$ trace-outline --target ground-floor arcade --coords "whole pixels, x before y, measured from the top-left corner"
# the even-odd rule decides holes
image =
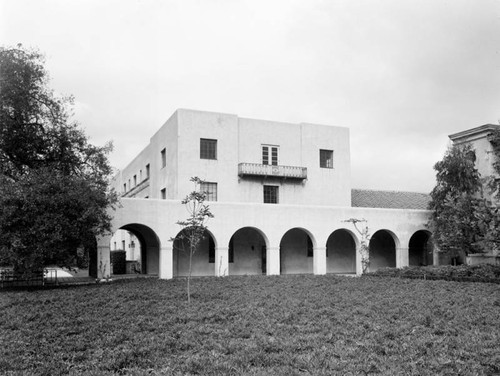
[[[432,264],[432,247],[429,234],[425,227],[428,211],[415,210],[294,206],[288,205],[244,204],[214,202],[209,204],[215,217],[208,222],[208,230],[192,258],[192,275],[197,276],[308,274],[357,274],[361,273],[361,260],[358,251],[362,237],[347,219],[354,218],[363,218],[372,235],[369,242],[370,272],[382,267]],[[140,199],[123,199],[121,207],[114,213],[113,228],[127,230],[139,241],[141,273],[156,274],[161,278],[170,278],[187,275],[189,270],[189,251],[185,240],[179,240],[180,228],[176,223],[185,217],[185,210],[179,201]],[[98,270],[104,276],[111,270],[110,252],[113,248],[111,237],[103,237],[98,240]]]

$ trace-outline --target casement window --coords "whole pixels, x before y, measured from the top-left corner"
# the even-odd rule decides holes
[[[164,148],[161,152],[161,168],[167,167],[166,166],[166,149]]]
[[[123,192],[125,193],[127,190],[127,186],[125,182],[123,185]]]
[[[278,151],[279,147],[278,146],[266,145],[262,145],[262,164],[265,165],[274,165],[274,166],[278,165]]]
[[[166,199],[166,188],[162,188],[164,189],[161,189],[161,199]]]
[[[217,158],[217,140],[213,139],[205,139],[201,138],[200,141],[200,159],[209,159],[216,160]]]
[[[143,180],[143,173],[142,168],[139,173],[139,181],[142,182]]]
[[[150,164],[147,164],[146,167],[146,178],[149,179],[150,175]]]
[[[279,187],[277,186],[264,185],[263,188],[263,193],[264,203],[277,204],[279,201]]]
[[[134,187],[137,186],[137,175],[134,175],[133,179],[134,183]]]
[[[320,167],[322,168],[326,168],[333,169],[333,150],[328,150],[320,149]]]
[[[206,201],[217,201],[217,183],[209,182],[202,182],[200,186],[200,191],[204,193],[205,193],[206,197],[205,196]]]
[[[312,257],[314,256],[312,240],[311,239],[308,235],[307,238],[307,257]]]

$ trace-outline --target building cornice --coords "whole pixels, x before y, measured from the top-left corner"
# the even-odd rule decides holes
[[[492,124],[486,124],[481,126],[452,134],[448,136],[454,143],[460,143],[486,137],[491,132],[500,129],[500,125]]]

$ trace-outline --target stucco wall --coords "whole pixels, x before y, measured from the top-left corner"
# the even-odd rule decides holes
[[[139,175],[142,170],[145,177],[145,166],[150,163],[150,177],[147,187],[134,197],[160,198],[160,190],[166,189],[166,199],[181,199],[194,188],[189,178],[196,176],[208,182],[218,183],[218,201],[227,202],[244,202],[263,203],[263,184],[279,186],[279,204],[288,204],[349,206],[351,197],[350,176],[349,132],[348,128],[321,125],[285,123],[252,119],[239,118],[235,115],[181,109],[176,111],[152,137],[149,145],[127,166],[116,177],[114,184],[118,192],[123,192],[123,183]],[[299,180],[270,177],[238,177],[238,163],[262,163],[262,144],[279,145],[279,165],[303,167],[307,167],[307,179]],[[217,160],[212,160],[200,158],[200,138],[217,139]],[[333,150],[333,168],[319,168],[319,149]],[[161,159],[162,149],[166,150],[167,166],[162,168]]]
[[[371,234],[375,234],[379,230],[386,230],[394,236],[395,254],[391,253],[389,260],[399,267],[408,265],[408,246],[411,235],[420,230],[424,230],[429,215],[429,211],[337,207],[329,206],[276,205],[214,202],[209,205],[215,217],[208,222],[208,227],[214,239],[215,247],[227,253],[231,237],[240,229],[250,227],[257,229],[262,235],[268,252],[267,261],[267,270],[269,274],[279,274],[280,264],[279,251],[283,239],[287,255],[302,254],[306,245],[299,239],[287,240],[285,235],[290,229],[299,228],[309,233],[315,248],[324,249],[331,234],[340,229],[345,229],[351,232],[356,243],[359,244],[359,237],[351,224],[344,221],[350,218],[365,218]],[[179,201],[173,200],[122,199],[122,205],[114,214],[113,225],[115,229],[131,224],[141,224],[155,233],[160,247],[159,271],[162,275],[162,268],[173,269],[172,243],[169,239],[176,236],[180,229],[176,222],[186,217],[186,211]],[[285,265],[285,272],[311,272],[311,258],[303,257],[303,262],[296,264],[296,259],[289,258],[290,266]],[[199,254],[200,262],[197,266],[200,275],[217,275],[219,259],[213,264],[208,264],[208,258]],[[234,273],[250,274],[254,272],[258,273],[258,248],[255,256],[248,257],[249,264],[245,264],[240,271],[233,269]],[[341,263],[330,255],[318,261],[324,265],[324,272],[327,272],[326,262]],[[99,246],[106,248],[106,239],[102,239]],[[356,271],[360,271],[359,259],[356,259]],[[226,265],[230,274],[234,265]],[[246,248],[242,242],[238,247]],[[149,261],[154,259],[149,255]],[[109,250],[109,238],[107,245]]]

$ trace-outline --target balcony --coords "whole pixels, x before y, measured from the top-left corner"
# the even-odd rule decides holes
[[[126,192],[122,192],[121,198],[122,197],[133,197],[140,192],[148,187],[149,187],[149,177],[147,177],[147,178],[131,189],[130,189]]]
[[[305,167],[292,166],[272,165],[267,165],[251,163],[240,163],[238,166],[238,173],[239,177],[250,176],[273,177],[291,179],[298,179],[300,180],[307,179],[307,168]]]

